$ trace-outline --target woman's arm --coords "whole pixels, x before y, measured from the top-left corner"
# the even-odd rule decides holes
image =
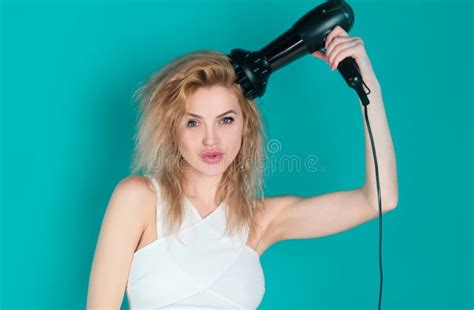
[[[147,187],[143,177],[137,176],[130,176],[121,181],[115,188],[108,205],[103,219],[90,274],[87,302],[87,309],[119,309],[123,299],[133,255],[143,232],[145,228],[145,219],[146,211],[154,201],[154,194]]]
[[[324,54],[318,51],[312,54],[315,56],[327,62],[330,66],[331,70],[335,70],[340,62],[347,57],[353,57],[358,65],[362,78],[369,88],[371,92],[368,96],[370,103],[367,107],[367,112],[375,146],[379,173],[382,200],[387,202],[392,205],[398,203],[398,184],[395,153],[386,115],[380,85],[373,70],[371,62],[367,54],[363,40],[359,37],[350,37],[346,31],[341,27],[337,26],[327,35]],[[376,210],[378,210],[378,202],[375,171],[372,148],[370,138],[365,119],[365,114],[364,107],[359,99],[364,126],[365,140],[365,152],[366,178],[363,190]]]
[[[392,139],[387,119],[380,87],[375,75],[370,75],[363,78],[365,82],[372,92],[368,95],[370,103],[367,107],[367,113],[375,147],[377,160],[382,202],[382,208],[384,208],[384,202],[391,206],[398,205],[398,182],[396,158]],[[362,103],[359,99],[363,119],[365,136],[365,182],[363,188],[373,207],[378,211],[378,200],[376,176],[374,160],[370,138],[365,118],[365,112]]]
[[[270,244],[280,240],[321,237],[343,231],[361,224],[378,216],[378,201],[374,163],[370,138],[365,120],[365,110],[359,98],[364,125],[365,139],[365,160],[366,170],[365,183],[362,187],[351,190],[333,192],[307,198],[287,195],[267,199],[266,202],[270,210],[270,224],[264,235],[264,240]],[[339,62],[348,57],[353,57],[358,65],[363,79],[372,92],[368,96],[370,103],[367,108],[370,125],[374,140],[377,158],[382,202],[382,213],[392,210],[398,205],[398,185],[395,154],[383,103],[380,86],[367,55],[362,40],[357,37],[350,37],[339,25],[329,33],[326,39],[326,54],[319,51],[312,54],[327,62],[332,69],[337,68]]]

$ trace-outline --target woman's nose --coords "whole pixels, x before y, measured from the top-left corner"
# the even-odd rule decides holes
[[[207,126],[205,130],[205,134],[203,143],[206,145],[213,145],[217,143],[218,141],[217,133],[216,130],[214,126]]]

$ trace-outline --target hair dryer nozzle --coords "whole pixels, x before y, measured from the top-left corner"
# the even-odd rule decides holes
[[[247,98],[251,99],[262,96],[266,89],[268,78],[272,71],[270,66],[265,57],[256,52],[252,52],[241,49],[233,49],[229,55],[228,55],[236,73],[236,82],[241,86],[243,91]]]
[[[254,52],[237,49],[233,49],[229,55],[236,73],[236,82],[241,85],[245,95],[251,99],[262,96],[265,92],[269,75],[280,68],[306,54],[312,53],[322,48],[327,35],[335,26],[339,25],[347,31],[351,28],[354,21],[354,15],[352,10],[348,4],[341,0],[327,1],[311,10],[302,17],[288,30],[274,40],[258,51]]]

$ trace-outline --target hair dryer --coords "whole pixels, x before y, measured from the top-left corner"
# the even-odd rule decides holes
[[[325,2],[310,11],[302,17],[287,31],[257,52],[252,52],[241,49],[233,49],[229,55],[237,76],[236,82],[241,85],[246,97],[250,99],[262,96],[265,92],[268,79],[271,73],[291,62],[309,53],[324,49],[325,42],[327,34],[337,25],[349,32],[354,22],[354,14],[352,8],[345,2],[340,0]],[[357,64],[352,57],[347,57],[338,64],[338,70],[342,75],[349,86],[356,91],[364,105],[370,104],[367,97],[365,92],[362,85],[366,86],[361,77]]]
[[[312,53],[318,50],[323,50],[327,34],[338,25],[348,32],[354,23],[354,14],[352,8],[342,0],[324,2],[310,11],[301,18],[287,31],[259,51],[252,52],[241,49],[234,49],[228,55],[236,73],[236,81],[242,88],[246,97],[250,99],[262,96],[265,92],[269,76],[276,70],[308,53]],[[370,94],[370,90],[362,79],[356,61],[351,57],[347,57],[339,63],[337,68],[349,86],[356,91],[364,107],[366,121],[371,143],[374,160],[378,198],[379,216],[379,240],[380,289],[378,309],[381,310],[382,286],[383,281],[381,245],[382,231],[382,214],[380,184],[376,151],[367,111],[367,106],[369,102],[367,95]],[[364,86],[368,89],[368,93],[365,93]]]

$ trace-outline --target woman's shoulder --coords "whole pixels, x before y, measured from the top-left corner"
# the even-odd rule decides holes
[[[142,200],[146,200],[155,196],[155,188],[152,183],[149,177],[145,176],[137,175],[130,175],[120,180],[116,186],[115,190],[121,192],[123,196]]]
[[[135,217],[139,217],[146,222],[154,212],[154,205],[156,201],[156,192],[151,180],[147,176],[131,175],[120,180],[115,187],[112,198],[110,198],[121,202],[116,204],[125,209],[128,209],[126,213],[131,214]]]

